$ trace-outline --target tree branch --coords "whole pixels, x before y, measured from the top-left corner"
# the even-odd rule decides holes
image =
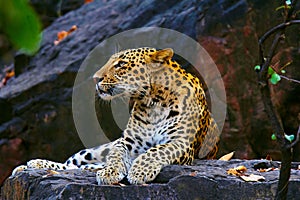
[[[276,49],[281,39],[284,39],[284,33],[286,28],[292,25],[296,24],[300,24],[300,20],[291,20],[294,16],[294,10],[297,4],[297,0],[293,0],[291,7],[287,12],[287,8],[285,8],[285,16],[284,23],[278,25],[268,30],[258,41],[259,45],[259,50],[260,70],[258,74],[258,80],[262,96],[262,100],[274,131],[278,142],[281,148],[281,164],[280,173],[276,195],[276,199],[286,199],[287,195],[291,168],[292,156],[292,148],[299,140],[300,130],[300,126],[298,131],[296,140],[291,144],[287,139],[286,141],[284,130],[275,108],[271,99],[268,77],[268,69],[270,65],[274,55]],[[267,57],[264,56],[263,45],[266,40],[275,33],[277,34],[274,37],[270,48]]]
[[[280,77],[287,80],[291,82],[299,83],[300,85],[300,81],[298,80],[296,80],[291,78],[285,77],[287,76],[280,75]]]
[[[292,20],[287,22],[286,22],[278,25],[274,27],[267,31],[264,35],[260,37],[259,41],[259,45],[262,45],[267,38],[271,36],[269,35],[271,35],[281,29],[284,29],[288,27],[289,26],[297,24],[300,24],[300,20]]]
[[[265,72],[266,73],[261,73],[261,76],[265,76],[267,72],[267,68],[269,67],[271,59],[272,59],[273,55],[278,43],[279,39],[281,39],[281,36],[286,28],[289,26],[297,24],[300,24],[300,20],[292,20],[278,25],[274,27],[269,30],[262,36],[260,38],[258,44],[259,42],[259,52],[261,67],[261,71]],[[281,29],[280,33],[282,34],[277,34],[274,39],[271,49],[267,58],[264,57],[263,48],[263,44],[267,38],[268,38],[273,34]],[[261,80],[261,77],[260,78]]]

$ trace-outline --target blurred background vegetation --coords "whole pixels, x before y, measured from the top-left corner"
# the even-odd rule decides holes
[[[41,39],[41,23],[36,13],[29,4],[27,0],[13,0],[9,1],[1,0],[0,3],[0,40],[1,44],[0,49],[3,65],[6,61],[8,64],[12,60],[11,56],[11,52],[8,50],[18,49],[27,54],[33,54],[38,50]]]

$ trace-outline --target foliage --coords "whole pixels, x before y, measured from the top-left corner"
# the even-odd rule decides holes
[[[8,37],[15,47],[28,54],[32,54],[38,50],[41,39],[41,24],[37,16],[33,10],[28,4],[28,0],[10,0],[8,1],[4,0],[0,0],[0,30],[4,32]]]

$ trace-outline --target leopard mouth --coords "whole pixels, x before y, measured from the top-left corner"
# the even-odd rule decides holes
[[[110,100],[115,97],[122,95],[123,92],[124,94],[124,90],[123,89],[119,89],[114,87],[110,87],[105,90],[100,87],[99,84],[96,84],[96,91],[98,95],[101,99],[108,100]]]
[[[101,99],[106,99],[113,96],[113,89],[111,88],[109,88],[106,90],[101,89],[97,83],[96,85],[96,91],[98,95]]]

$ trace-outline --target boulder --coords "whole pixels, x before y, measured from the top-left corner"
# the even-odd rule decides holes
[[[253,160],[249,161],[241,160],[222,161],[214,160],[196,160],[192,166],[186,166],[172,165],[165,167],[155,180],[151,183],[143,185],[129,185],[126,181],[121,185],[108,185],[98,186],[95,177],[95,172],[76,170],[69,170],[56,172],[44,170],[34,170],[30,169],[19,173],[15,176],[11,176],[6,180],[2,189],[2,197],[6,199],[30,199],[34,200],[43,199],[121,199],[176,199],[180,200],[189,199],[262,199],[274,199],[276,192],[279,171],[278,169],[279,163],[265,160]],[[300,194],[300,179],[299,181],[300,170],[297,170],[299,163],[293,163],[293,168],[291,175],[289,187],[289,191],[287,199],[297,199]],[[237,166],[245,166],[247,170],[246,174],[254,174],[264,176],[265,180],[255,182],[247,182],[236,176],[228,175],[226,171]],[[267,172],[258,172],[257,169],[268,169],[273,167],[275,169]]]

